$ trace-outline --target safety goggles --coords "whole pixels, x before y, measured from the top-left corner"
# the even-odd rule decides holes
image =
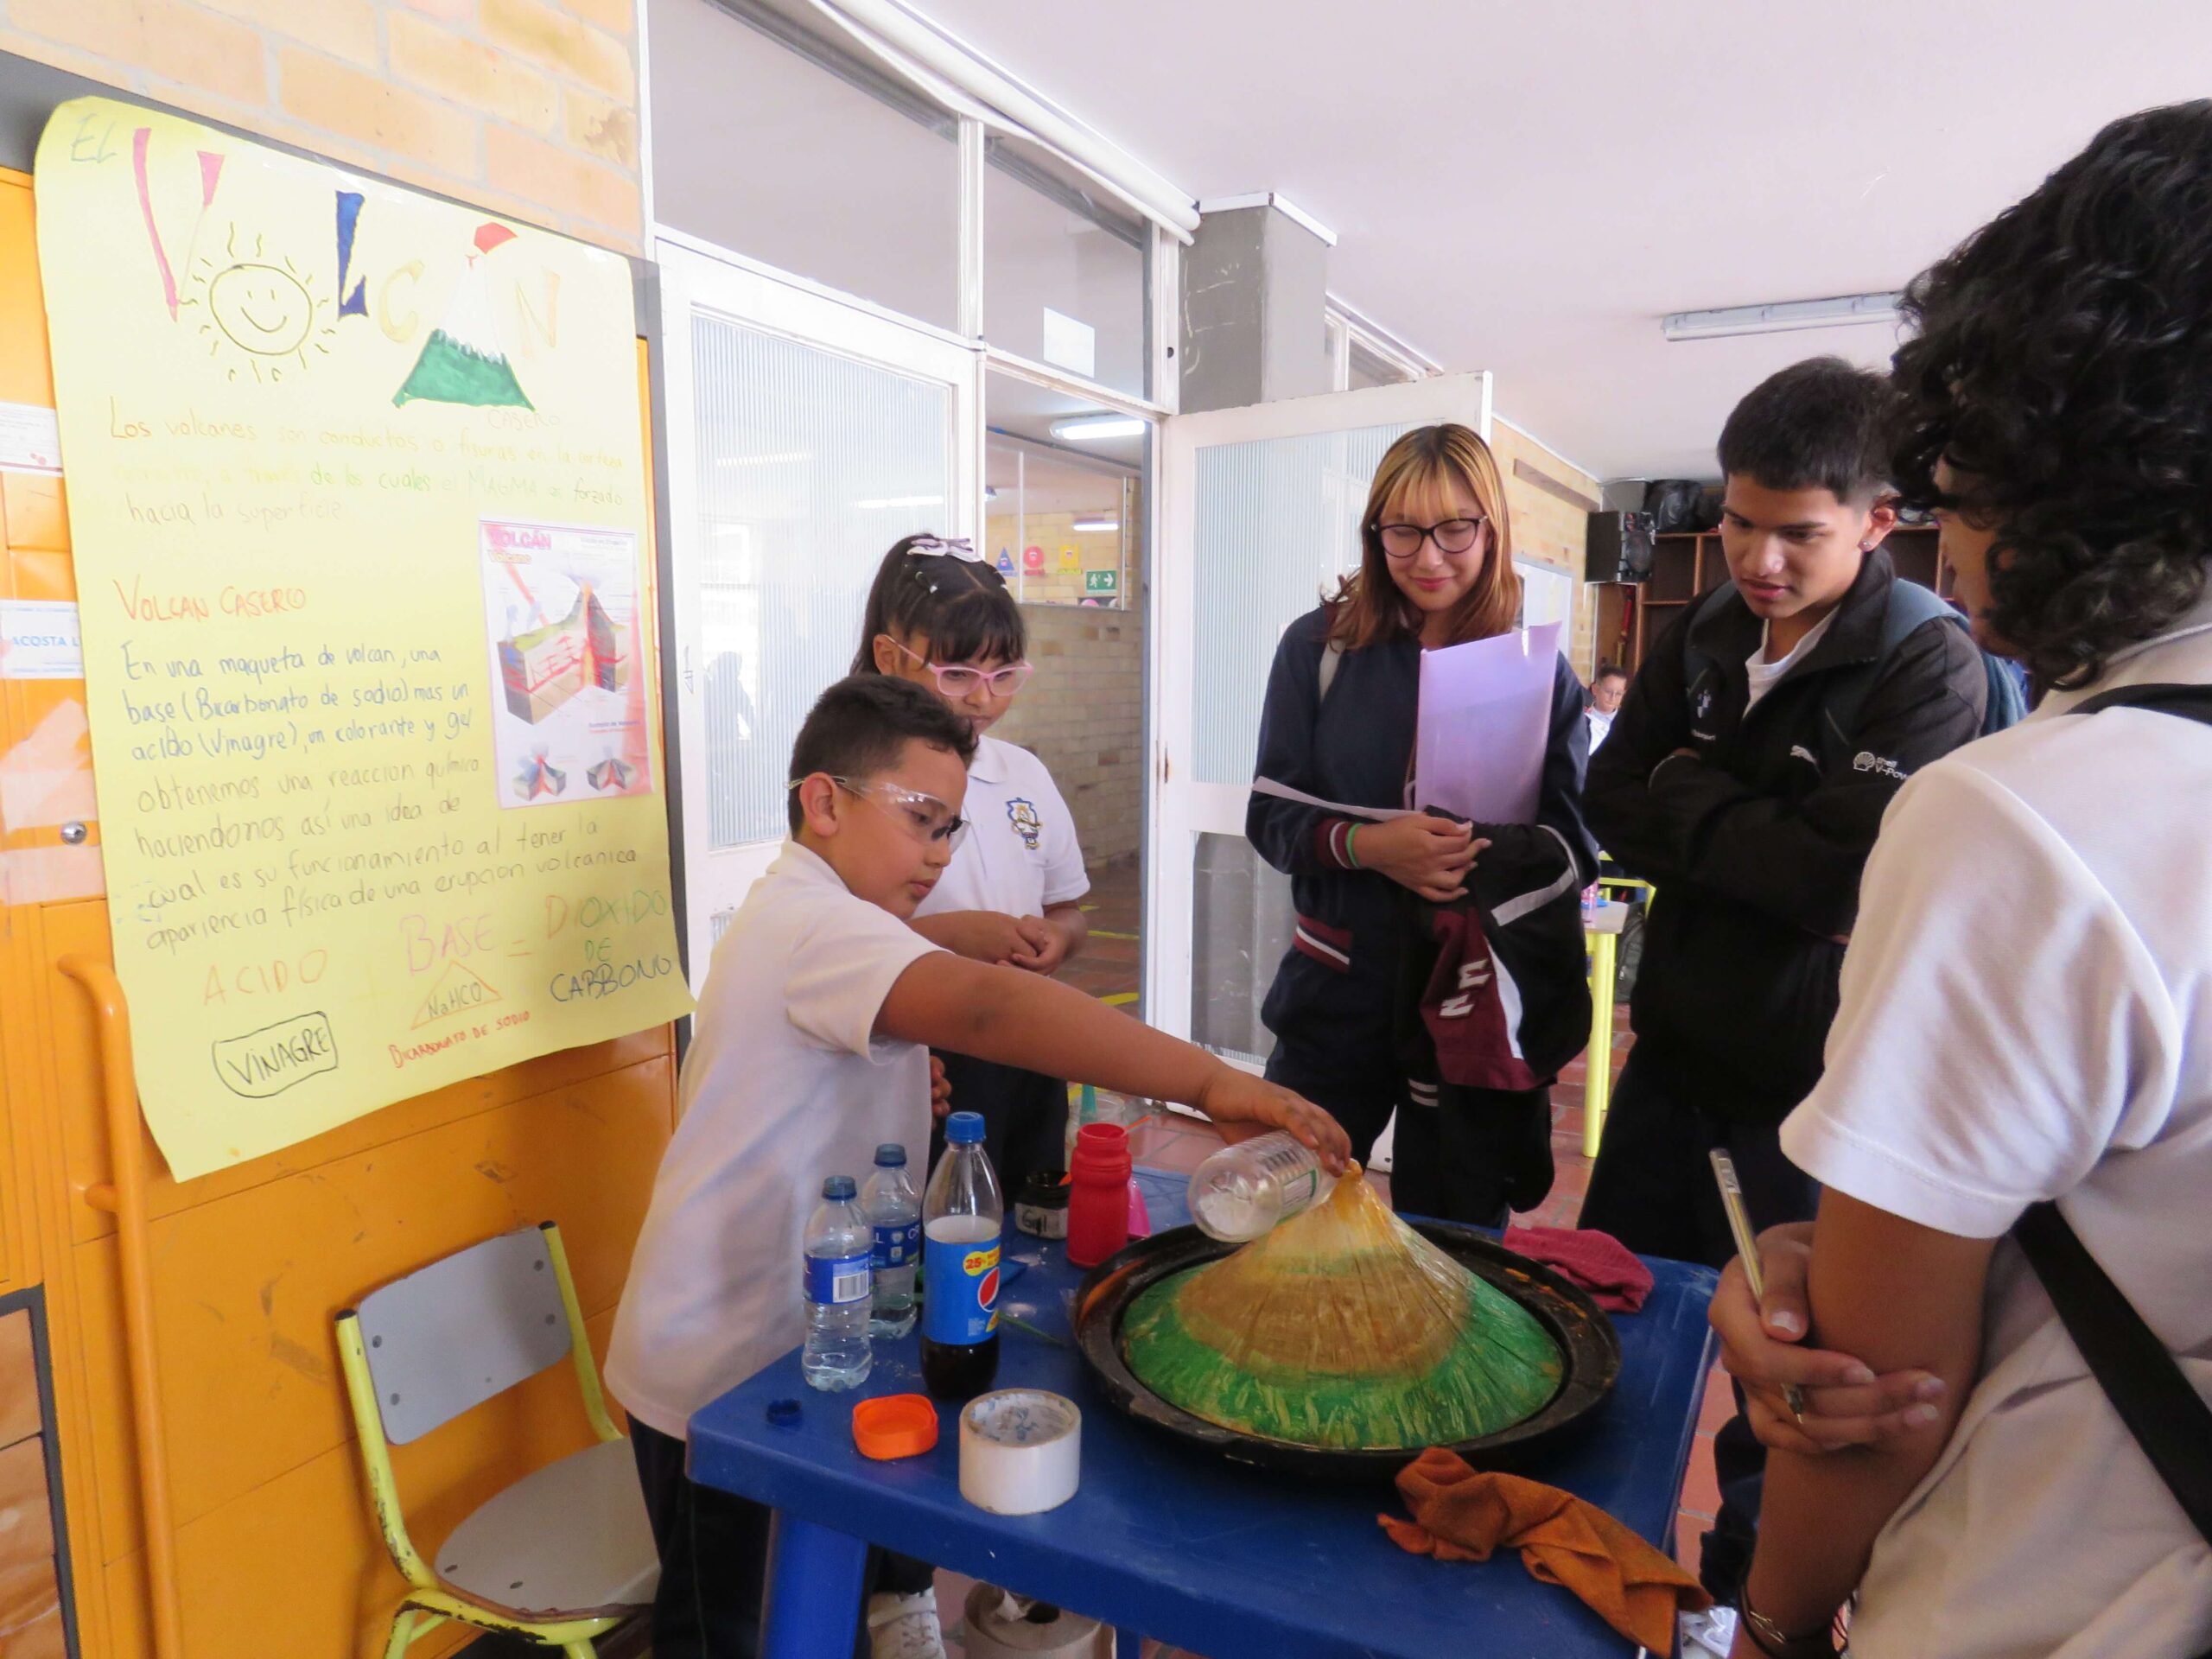
[[[860,782],[832,774],[830,780],[839,788],[872,805],[888,817],[918,842],[925,845],[944,843],[950,851],[957,851],[972,823],[940,798],[884,780]],[[787,786],[795,791],[804,780],[799,779]]]
[[[1033,665],[1024,660],[988,671],[960,664],[941,664],[931,661],[893,639],[893,648],[931,673],[942,695],[953,701],[963,700],[981,686],[988,687],[994,697],[1010,697],[1019,691],[1033,672]]]

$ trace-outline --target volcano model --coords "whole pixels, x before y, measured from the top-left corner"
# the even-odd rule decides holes
[[[1339,1181],[1329,1201],[1287,1222],[1230,1256],[1162,1281],[1139,1294],[1122,1322],[1123,1351],[1130,1370],[1160,1397],[1210,1422],[1264,1438],[1311,1446],[1368,1450],[1449,1446],[1506,1429],[1540,1411],[1559,1389],[1565,1365],[1554,1338],[1528,1310],[1471,1273],[1391,1214],[1367,1181],[1354,1175]]]

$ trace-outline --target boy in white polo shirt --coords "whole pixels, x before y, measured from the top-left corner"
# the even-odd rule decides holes
[[[1221,1123],[1287,1128],[1339,1166],[1350,1148],[1332,1119],[1304,1101],[1046,978],[944,952],[906,925],[946,869],[960,833],[972,734],[938,698],[918,687],[884,677],[855,677],[825,691],[800,732],[791,764],[792,841],[749,894],[716,946],[682,1078],[682,1120],[664,1160],[614,1325],[606,1373],[610,1389],[630,1411],[634,1448],[664,1567],[652,1622],[656,1659],[722,1659],[756,1652],[769,1516],[763,1507],[689,1482],[683,1441],[691,1414],[800,1343],[804,1331],[798,1271],[804,1222],[824,1175],[865,1170],[878,1142],[921,1145],[931,1117],[928,1044],[1006,1064],[1058,1071],[1121,1091],[1192,1104]]]

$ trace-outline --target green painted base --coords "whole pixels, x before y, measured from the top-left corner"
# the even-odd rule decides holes
[[[1556,1392],[1563,1374],[1563,1361],[1554,1339],[1534,1316],[1509,1296],[1478,1278],[1471,1278],[1470,1313],[1455,1344],[1439,1363],[1420,1375],[1276,1370],[1265,1379],[1237,1366],[1186,1330],[1176,1310],[1180,1290],[1207,1268],[1177,1274],[1147,1288],[1134,1302],[1122,1328],[1124,1353],[1134,1374],[1163,1399],[1210,1422],[1249,1434],[1310,1446],[1351,1449],[1414,1449],[1452,1445],[1502,1431],[1538,1412]]]

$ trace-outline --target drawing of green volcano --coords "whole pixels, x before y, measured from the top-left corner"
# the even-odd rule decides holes
[[[429,336],[407,380],[394,396],[395,406],[419,399],[474,407],[533,407],[519,384],[496,332],[484,271],[484,260],[493,251],[516,234],[501,225],[485,223],[475,234],[476,253],[472,256],[442,322]]]

